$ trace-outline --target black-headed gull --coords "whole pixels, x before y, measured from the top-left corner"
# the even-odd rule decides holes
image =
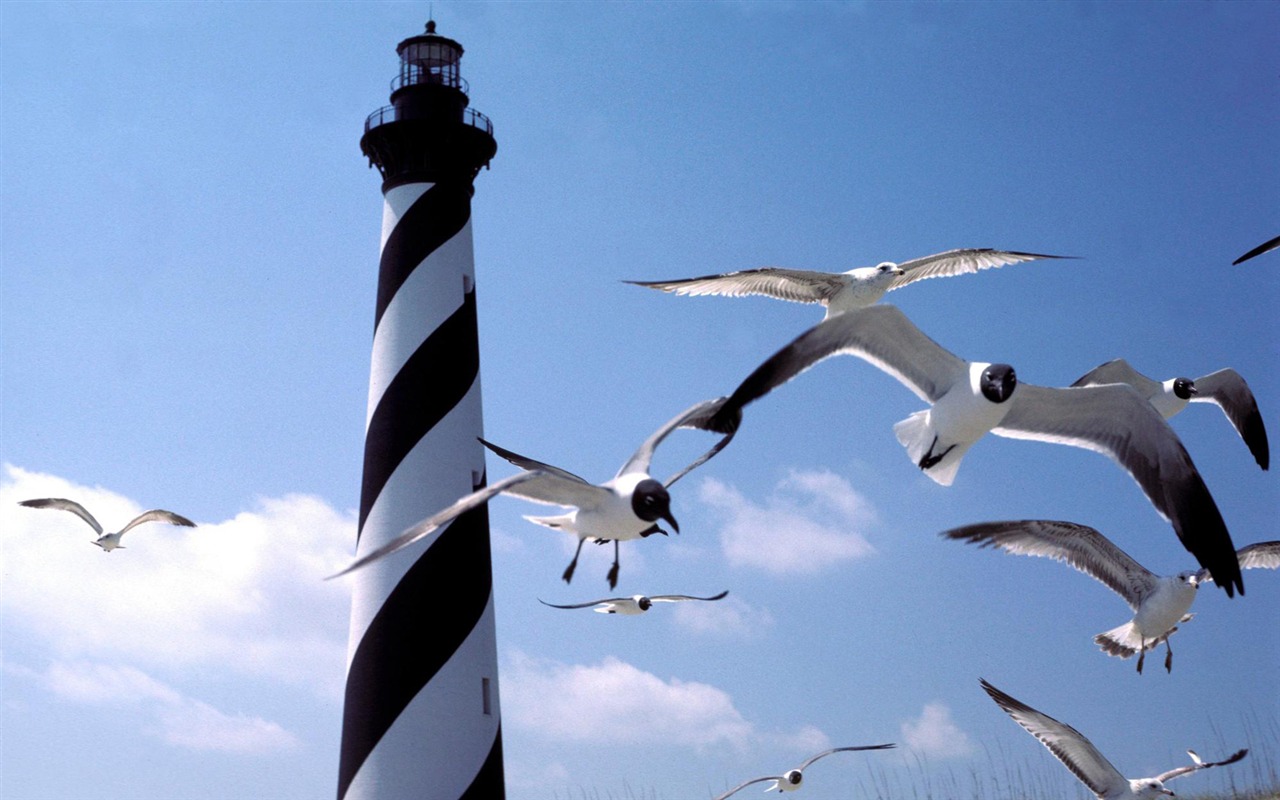
[[[649,610],[654,603],[671,603],[685,601],[717,601],[728,595],[727,590],[713,596],[706,597],[683,595],[656,595],[652,596],[638,595],[627,597],[607,598],[578,604],[562,605],[548,603],[539,599],[542,604],[559,609],[577,609],[595,607],[593,610],[599,613],[626,615],[639,615]]]
[[[1252,249],[1233,261],[1233,265],[1237,265],[1252,258],[1280,247],[1280,235]]]
[[[341,576],[414,543],[464,513],[483,504],[501,492],[543,504],[575,507],[567,514],[541,517],[525,516],[529,521],[578,536],[579,542],[574,556],[562,577],[568,583],[572,578],[584,541],[614,542],[616,556],[607,577],[611,589],[616,587],[619,565],[618,542],[665,532],[655,523],[665,520],[678,533],[678,525],[670,510],[669,486],[719,452],[734,437],[732,432],[683,470],[662,483],[650,477],[649,468],[655,449],[669,434],[679,428],[706,429],[706,421],[721,408],[725,397],[695,404],[655,431],[618,471],[614,478],[598,486],[562,469],[513,453],[481,440],[489,449],[525,470],[472,493],[414,525],[388,543],[364,555],[330,578]]]
[[[1132,800],[1176,795],[1164,786],[1164,782],[1196,771],[1237,762],[1247,754],[1247,749],[1240,750],[1222,761],[1205,762],[1192,752],[1193,764],[1171,770],[1151,778],[1127,779],[1102,755],[1090,741],[1075,729],[1026,705],[993,686],[985,680],[981,680],[982,687],[995,702],[1016,722],[1037,739],[1075,775],[1099,800]]]
[[[1220,407],[1249,449],[1259,466],[1264,470],[1269,469],[1269,448],[1265,427],[1254,396],[1245,380],[1233,369],[1225,368],[1193,380],[1185,377],[1171,378],[1162,382],[1150,378],[1133,369],[1124,359],[1116,359],[1103,364],[1087,373],[1073,383],[1075,387],[1113,383],[1128,384],[1149,400],[1165,419],[1173,417],[1193,402],[1212,403]]]
[[[900,263],[885,261],[873,267],[858,268],[842,273],[833,273],[770,267],[668,281],[626,281],[632,284],[690,296],[712,295],[729,296],[763,295],[792,302],[818,303],[826,307],[826,317],[875,304],[888,292],[922,279],[953,276],[1005,265],[1041,259],[1059,259],[1072,257],[978,248],[952,250]]]
[[[1172,524],[1180,540],[1231,597],[1243,585],[1231,538],[1212,497],[1181,441],[1152,405],[1128,385],[1120,384],[1073,388],[1050,388],[1019,382],[1011,365],[964,361],[932,341],[892,305],[879,305],[824,320],[782,348],[747,377],[708,424],[713,429],[729,433],[741,419],[742,408],[828,357],[845,354],[861,357],[899,380],[932,406],[894,424],[894,432],[913,462],[940,485],[951,485],[965,452],[986,433],[1072,445],[1109,455],[1135,479],[1158,512]]]
[[[1095,529],[1071,522],[1043,520],[984,522],[941,532],[943,538],[1002,549],[1012,554],[1045,557],[1065,563],[1101,582],[1122,597],[1135,612],[1132,621],[1094,636],[1094,642],[1110,655],[1126,658],[1138,654],[1137,671],[1141,673],[1146,652],[1164,641],[1167,651],[1165,666],[1167,671],[1171,670],[1172,655],[1168,640],[1179,624],[1190,620],[1194,616],[1188,613],[1201,583],[1211,579],[1207,570],[1187,571],[1171,576],[1158,576],[1144,567]],[[1241,568],[1280,568],[1280,540],[1253,544],[1240,549],[1236,557]]]
[[[103,528],[90,512],[77,502],[62,498],[45,498],[20,501],[20,505],[33,508],[48,508],[68,511],[77,515],[92,527],[99,537],[92,543],[102,548],[104,552],[125,548],[120,542],[124,534],[139,525],[149,522],[163,522],[178,526],[195,527],[195,523],[188,519],[172,512],[160,509],[148,510],[137,516],[117,532],[105,533]]]
[[[836,747],[819,753],[809,758],[799,766],[780,775],[765,776],[745,781],[734,788],[718,796],[714,800],[724,800],[747,786],[757,783],[769,781],[770,785],[765,787],[764,792],[776,790],[780,792],[790,792],[799,789],[803,783],[803,771],[819,759],[837,752],[881,750],[897,747],[892,743],[867,746]]]

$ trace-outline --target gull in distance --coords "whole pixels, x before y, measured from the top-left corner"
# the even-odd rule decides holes
[[[578,604],[562,605],[548,603],[539,599],[542,604],[559,609],[578,609],[596,606],[593,610],[599,613],[626,615],[639,615],[649,610],[654,603],[671,603],[685,601],[717,601],[728,595],[728,589],[716,595],[707,597],[683,595],[656,595],[652,596],[638,595],[627,597],[607,598]]]
[[[1168,638],[1195,615],[1188,613],[1201,583],[1212,579],[1207,570],[1186,571],[1170,576],[1158,576],[1144,567],[1095,529],[1071,522],[1043,520],[1023,520],[980,523],[947,530],[940,534],[943,538],[1002,549],[1012,554],[1045,557],[1065,563],[1106,585],[1127,602],[1134,612],[1133,620],[1095,636],[1094,641],[1107,654],[1126,659],[1138,653],[1137,670],[1141,674],[1146,652],[1165,642],[1166,650],[1165,671],[1171,671],[1172,655]],[[1236,551],[1240,568],[1280,568],[1280,541],[1254,543]]]
[[[526,520],[579,537],[575,555],[561,577],[570,583],[585,541],[614,542],[615,558],[607,577],[611,589],[616,587],[619,565],[618,542],[667,533],[656,524],[664,520],[678,533],[680,528],[670,509],[669,487],[690,471],[706,462],[730,442],[734,434],[728,433],[707,452],[663,483],[652,478],[649,469],[655,450],[668,435],[679,428],[706,429],[706,421],[721,408],[724,397],[695,404],[656,430],[606,483],[597,485],[567,471],[517,454],[480,440],[485,446],[524,471],[466,495],[448,507],[414,525],[389,542],[364,555],[330,578],[337,577],[405,548],[502,492],[541,504],[575,507],[570,513],[554,516],[526,516]]]
[[[1205,762],[1192,751],[1188,750],[1194,764],[1176,768],[1151,778],[1127,779],[1104,757],[1090,741],[1075,729],[1026,705],[993,686],[985,680],[981,680],[982,687],[988,694],[1011,718],[1043,744],[1056,757],[1100,800],[1135,800],[1177,795],[1164,786],[1164,782],[1201,770],[1234,763],[1247,756],[1248,749],[1242,749],[1218,762]]]
[[[966,361],[944,349],[918,329],[898,308],[885,304],[830,318],[806,331],[763,363],[741,383],[708,424],[713,430],[730,432],[741,419],[742,408],[827,358],[841,354],[856,355],[890,374],[931,406],[893,425],[895,434],[913,462],[938,484],[950,485],[968,448],[989,432],[1005,437],[1036,440],[1084,448],[1107,455],[1132,475],[1159,514],[1171,522],[1181,542],[1213,576],[1230,597],[1244,586],[1230,535],[1213,498],[1181,441],[1152,405],[1131,387],[1123,384],[1065,388],[1044,387],[1021,382],[1010,365]]]
[[[64,510],[75,514],[91,526],[98,536],[92,543],[98,546],[105,552],[110,552],[115,549],[125,549],[120,542],[124,534],[139,525],[149,522],[165,522],[177,526],[196,527],[195,523],[188,519],[172,512],[160,509],[148,510],[135,517],[119,531],[107,533],[90,512],[77,502],[62,498],[45,498],[21,501],[19,505],[34,508],[46,508]]]
[[[833,748],[819,753],[809,758],[798,767],[792,769],[780,775],[760,777],[743,782],[736,787],[718,796],[714,800],[724,800],[747,786],[757,783],[769,781],[770,785],[765,787],[764,792],[776,790],[780,792],[790,792],[798,790],[803,784],[803,772],[816,761],[826,756],[839,752],[878,750],[890,749],[897,746],[893,743],[865,746],[854,746]]]
[[[1041,259],[1062,259],[1071,257],[979,248],[952,250],[899,263],[885,261],[873,267],[864,267],[838,273],[769,267],[670,281],[626,281],[631,284],[689,296],[715,295],[726,296],[762,295],[793,302],[822,304],[826,309],[826,318],[874,304],[888,292],[922,279],[953,276],[1006,265]]]

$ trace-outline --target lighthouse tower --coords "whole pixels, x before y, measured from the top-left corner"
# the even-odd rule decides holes
[[[357,555],[368,552],[485,483],[482,419],[470,203],[475,175],[497,153],[490,120],[469,107],[468,86],[458,72],[463,49],[457,41],[435,34],[435,22],[428,22],[425,33],[399,42],[400,71],[391,84],[390,104],[367,117],[360,148],[383,177],[384,205],[359,520]],[[488,512],[482,505],[419,544],[355,572],[338,787],[338,800],[382,798],[502,798],[504,791]]]

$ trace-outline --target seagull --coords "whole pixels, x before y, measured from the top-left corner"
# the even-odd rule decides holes
[[[729,433],[741,419],[742,408],[823,360],[840,353],[859,356],[896,378],[932,406],[894,424],[895,434],[913,462],[937,483],[950,486],[966,451],[988,431],[1006,437],[1039,440],[1085,448],[1110,456],[1136,480],[1159,514],[1171,522],[1181,542],[1213,576],[1230,597],[1243,585],[1230,535],[1210,493],[1181,441],[1152,405],[1130,386],[1119,384],[1073,388],[1050,388],[1019,382],[1011,365],[964,361],[925,336],[898,308],[885,304],[833,317],[811,328],[769,358],[740,384],[707,425],[713,430]]]
[[[1095,636],[1094,641],[1107,654],[1126,659],[1138,653],[1137,671],[1141,674],[1146,652],[1164,641],[1167,651],[1164,668],[1171,672],[1172,655],[1168,640],[1179,624],[1189,621],[1194,615],[1188,613],[1201,583],[1212,579],[1207,570],[1185,571],[1173,576],[1158,576],[1149,571],[1095,529],[1071,522],[1040,520],[1024,520],[981,523],[947,530],[940,534],[943,538],[1002,549],[1012,554],[1047,557],[1067,564],[1102,583],[1122,597],[1135,612],[1131,621]],[[1280,540],[1251,544],[1237,551],[1237,559],[1241,568],[1280,568]]]
[[[92,543],[98,546],[105,552],[110,552],[115,549],[125,549],[120,542],[124,534],[139,525],[149,522],[165,522],[177,526],[196,527],[195,523],[188,519],[172,512],[160,509],[147,510],[133,519],[118,532],[106,533],[101,525],[86,508],[77,502],[62,498],[45,498],[21,501],[19,505],[34,508],[45,508],[65,510],[74,513],[90,525],[99,537]]]
[[[764,295],[792,302],[819,303],[826,307],[826,318],[848,311],[872,305],[881,299],[885,293],[922,279],[953,276],[1006,265],[1041,259],[1064,259],[1073,257],[997,250],[989,248],[968,248],[952,250],[900,263],[885,261],[873,267],[858,268],[842,273],[833,273],[769,267],[670,281],[625,281],[631,284],[689,296],[713,295],[730,296]]]
[[[1237,265],[1252,258],[1280,247],[1280,235],[1254,248],[1233,261],[1233,265]]]
[[[1101,754],[1089,740],[1072,727],[1056,720],[1020,702],[982,679],[981,686],[994,701],[1020,725],[1043,744],[1100,800],[1131,800],[1177,795],[1163,785],[1166,781],[1200,770],[1234,763],[1244,758],[1249,750],[1241,749],[1225,759],[1215,762],[1205,762],[1192,751],[1188,751],[1194,764],[1173,769],[1151,778],[1127,779]]]
[[[746,781],[733,789],[718,796],[715,800],[724,800],[749,785],[770,780],[771,784],[765,787],[764,792],[776,790],[780,792],[790,792],[799,789],[803,782],[803,771],[816,761],[824,757],[837,752],[878,750],[891,749],[897,746],[893,743],[866,746],[857,746],[833,748],[817,754],[809,758],[798,767],[790,770],[781,775],[761,777]]]
[[[670,603],[684,601],[717,601],[728,595],[727,590],[713,596],[705,597],[682,595],[657,595],[653,596],[637,595],[626,597],[608,598],[579,604],[565,605],[552,604],[538,599],[542,603],[552,608],[565,609],[577,609],[597,606],[594,611],[605,614],[638,615],[648,611],[654,603]]]
[[[1115,359],[1097,367],[1074,382],[1073,387],[1118,383],[1128,384],[1149,400],[1164,418],[1168,419],[1178,414],[1192,402],[1217,404],[1224,412],[1263,470],[1269,469],[1269,448],[1264,424],[1255,399],[1245,380],[1233,368],[1222,369],[1193,380],[1183,377],[1172,378],[1162,382],[1154,380],[1136,371],[1123,359]]]
[[[448,507],[414,525],[393,540],[360,558],[330,578],[338,577],[406,547],[502,492],[543,504],[575,507],[570,513],[554,516],[525,516],[531,522],[578,536],[576,553],[561,577],[570,583],[584,542],[615,543],[615,559],[607,577],[611,589],[616,587],[619,568],[618,542],[667,533],[656,524],[661,519],[679,534],[678,524],[670,510],[669,486],[723,449],[735,435],[731,431],[708,451],[663,484],[652,478],[648,471],[655,450],[668,435],[679,428],[706,429],[706,421],[721,408],[725,397],[697,403],[656,430],[607,483],[595,485],[568,471],[509,451],[480,439],[481,443],[503,458],[525,470],[465,496]]]

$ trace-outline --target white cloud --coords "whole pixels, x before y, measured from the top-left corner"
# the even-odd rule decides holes
[[[728,597],[716,602],[684,602],[676,604],[673,610],[674,619],[677,625],[693,633],[750,638],[756,637],[774,625],[774,619],[767,610],[753,607],[731,593]]]
[[[135,502],[100,487],[80,486],[60,478],[5,465],[0,481],[0,546],[4,570],[3,627],[20,628],[42,640],[60,657],[164,670],[214,666],[219,670],[304,687],[336,703],[342,692],[349,613],[349,584],[322,580],[350,559],[357,525],[353,514],[338,512],[318,498],[300,495],[258,500],[258,508],[217,523],[201,522],[195,530],[152,523],[133,530],[125,538],[126,549],[108,554],[91,545],[93,531],[72,513],[19,507],[18,500],[42,497],[69,497],[86,506],[111,531],[144,509]]]
[[[925,755],[940,758],[953,758],[966,756],[974,752],[974,746],[969,736],[952,721],[950,709],[946,705],[939,703],[931,703],[925,705],[919,718],[903,722],[901,726],[902,737],[907,746]]]
[[[757,568],[776,574],[812,574],[844,560],[869,556],[875,551],[860,531],[876,519],[872,507],[845,479],[828,471],[798,471],[792,470],[763,504],[758,504],[742,495],[736,488],[712,478],[705,479],[700,487],[700,499],[724,513],[725,519],[720,535],[722,548],[730,565]]]

